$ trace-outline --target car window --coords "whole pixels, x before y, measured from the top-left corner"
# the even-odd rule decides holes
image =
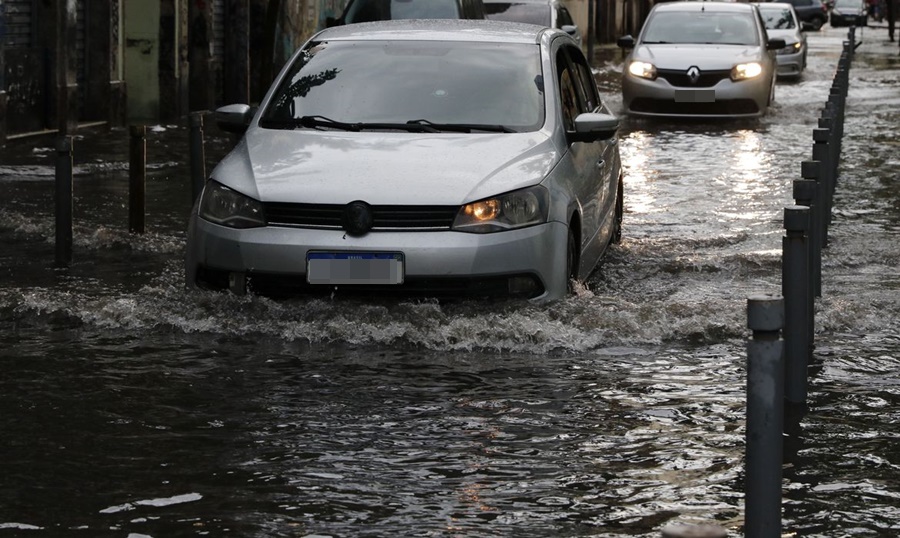
[[[435,123],[504,125],[517,131],[537,130],[544,122],[544,103],[539,44],[499,44],[491,45],[448,42],[388,41],[364,40],[311,43],[293,62],[263,114],[260,126],[274,128],[296,128],[296,119],[306,116],[320,116],[337,122],[404,124],[411,121],[424,120]]]
[[[794,18],[793,17],[790,8],[776,9],[766,8],[760,10],[766,29],[790,29],[795,28]]]
[[[599,96],[592,72],[585,59],[580,49],[573,47],[566,47],[566,53],[571,63],[576,77],[577,87],[582,104],[580,108],[580,112],[594,112],[600,105]]]
[[[668,12],[650,17],[646,23],[641,39],[642,43],[703,44],[759,45],[759,41],[752,13],[698,11],[690,12]]]
[[[457,19],[461,17],[457,0],[354,0],[348,7],[344,16],[344,23],[354,23],[398,19]]]
[[[578,69],[571,59],[566,47],[561,47],[556,56],[557,71],[559,82],[562,116],[563,123],[567,131],[574,131],[574,120],[579,114],[594,109],[589,105],[595,98],[596,94],[585,88]]]
[[[545,26],[550,26],[550,9],[547,5],[532,3],[502,2],[490,2],[484,4],[485,14],[486,19],[534,24]]]

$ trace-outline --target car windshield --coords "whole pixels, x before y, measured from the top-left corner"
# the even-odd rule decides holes
[[[333,128],[349,130],[413,127],[418,130],[441,131],[450,125],[497,126],[502,130],[529,131],[539,129],[544,119],[544,101],[539,46],[535,44],[507,44],[362,40],[312,43],[296,57],[261,118],[260,125],[265,128]]]
[[[344,18],[346,23],[370,22],[380,20],[412,19],[460,19],[460,11],[456,0],[355,0],[348,8]]]
[[[656,13],[647,22],[640,41],[644,44],[662,43],[667,44],[717,44],[740,45],[759,45],[758,37],[751,13],[701,11]]]
[[[783,8],[775,9],[769,8],[759,9],[767,29],[772,30],[792,29],[795,28],[794,19],[789,8]]]
[[[862,4],[859,0],[836,0],[834,6],[835,8],[852,9],[860,9]]]
[[[501,2],[484,3],[485,15],[487,19],[496,20],[528,23],[544,26],[550,26],[551,22],[550,18],[550,9],[548,5],[531,3]]]

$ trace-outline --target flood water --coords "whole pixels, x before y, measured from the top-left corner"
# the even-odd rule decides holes
[[[775,108],[761,121],[708,123],[624,120],[621,145],[626,177],[624,241],[612,249],[583,291],[547,308],[520,302],[301,299],[285,301],[183,290],[182,263],[189,200],[188,135],[184,125],[158,125],[148,132],[147,234],[127,232],[128,136],[124,129],[105,136],[81,132],[75,141],[75,247],[70,268],[54,268],[53,141],[15,142],[0,148],[0,536],[252,536],[657,537],[666,523],[717,523],[740,537],[743,524],[746,298],[756,292],[780,293],[782,216],[802,161],[811,159],[812,130],[828,95],[846,28],[810,33],[810,66],[800,83],[778,83]],[[868,28],[852,65],[843,154],[816,321],[816,364],[811,368],[809,409],[785,451],[784,532],[808,537],[895,536],[900,532],[900,235],[900,55],[884,29]],[[619,51],[605,51],[595,63],[602,89],[616,111],[622,108],[616,80],[622,66]],[[233,142],[208,129],[208,169]]]

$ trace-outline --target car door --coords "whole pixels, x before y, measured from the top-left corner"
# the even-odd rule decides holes
[[[569,44],[559,48],[556,57],[556,71],[559,85],[563,124],[567,133],[568,159],[571,169],[570,189],[581,207],[582,224],[580,234],[582,255],[580,259],[580,267],[593,267],[606,245],[610,230],[600,230],[608,213],[614,212],[616,182],[608,180],[611,174],[617,174],[619,164],[618,153],[615,149],[616,139],[598,142],[575,142],[569,136],[574,133],[574,120],[578,114],[603,110],[596,87],[589,67],[580,49]],[[579,276],[587,277],[579,270]]]

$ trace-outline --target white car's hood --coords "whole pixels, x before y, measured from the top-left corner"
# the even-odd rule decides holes
[[[536,184],[544,178],[559,159],[559,153],[544,131],[512,134],[477,133],[471,134],[443,133],[429,134],[397,132],[355,132],[296,130],[274,130],[251,127],[238,145],[211,173],[212,178],[247,195],[263,201],[341,204],[359,200],[372,204],[458,205],[477,199]]]
[[[634,50],[633,59],[650,62],[660,69],[686,70],[694,65],[702,71],[707,70],[724,70],[731,69],[736,63],[759,60],[761,47],[755,46],[731,45],[713,45],[709,44],[697,45],[692,44],[680,45],[665,44],[661,45],[640,45]]]

